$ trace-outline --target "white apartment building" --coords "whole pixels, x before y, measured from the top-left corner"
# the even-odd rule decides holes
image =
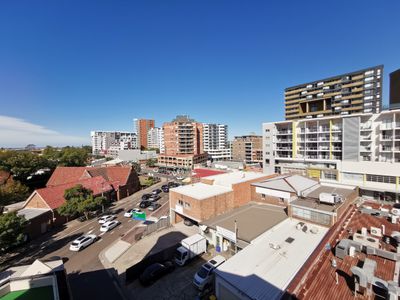
[[[214,161],[229,160],[231,159],[231,150],[230,146],[228,142],[228,126],[220,124],[213,124],[203,123],[203,142],[204,152],[207,152],[208,154]]]
[[[91,131],[92,151],[93,155],[102,155],[116,157],[118,154],[118,150],[138,149],[137,134],[132,132],[108,131]]]
[[[264,172],[268,174],[277,173],[295,173],[320,179],[323,182],[342,185],[359,186],[362,194],[379,199],[400,200],[400,109],[373,114],[361,114],[345,116],[338,116],[267,123],[263,123],[263,152]]]
[[[155,127],[156,128],[151,128],[148,130],[147,137],[147,142],[148,148],[152,148],[159,149],[161,154],[165,152],[164,139],[164,133],[163,128]]]

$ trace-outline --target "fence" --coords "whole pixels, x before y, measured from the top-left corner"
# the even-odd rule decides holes
[[[162,218],[157,221],[159,222],[152,223],[147,225],[143,235],[144,236],[148,235],[160,229],[170,226],[170,218],[168,215],[166,218]]]

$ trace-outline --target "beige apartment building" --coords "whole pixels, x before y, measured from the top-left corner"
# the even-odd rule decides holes
[[[196,165],[204,163],[207,161],[207,153],[204,153],[203,148],[203,125],[193,119],[191,119],[187,116],[177,116],[173,121],[163,124],[164,138],[164,146],[165,148],[164,153],[159,155],[158,160],[158,165],[161,167],[168,167],[187,168],[192,169]]]
[[[245,136],[236,136],[232,144],[232,159],[235,161],[243,161],[248,164],[255,163],[262,163],[262,136],[256,135],[247,135]]]
[[[382,91],[383,65],[381,65],[357,71],[319,80],[291,87],[285,89],[285,120],[292,120],[306,118],[317,118],[333,115],[347,115],[357,113],[378,113],[381,111]]]

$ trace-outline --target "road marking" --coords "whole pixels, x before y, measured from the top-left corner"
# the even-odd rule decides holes
[[[95,227],[93,226],[92,226],[88,229],[91,230]]]
[[[86,233],[89,234],[90,234],[94,231],[92,230],[91,230]]]
[[[113,231],[111,231],[110,234],[111,235],[115,232]]]
[[[105,232],[102,232],[98,235],[101,236],[105,234]]]
[[[120,225],[120,228],[123,228],[123,225]]]
[[[128,222],[128,223],[132,222],[132,220],[131,218]]]

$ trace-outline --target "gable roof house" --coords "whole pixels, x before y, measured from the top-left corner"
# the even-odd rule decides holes
[[[65,203],[64,194],[65,190],[73,187],[78,184],[93,191],[93,196],[98,196],[103,195],[111,199],[115,197],[118,200],[136,192],[139,188],[139,180],[136,172],[130,167],[89,168],[85,167],[57,167],[48,182],[47,187],[35,190],[26,201],[22,209],[18,211],[18,215],[23,215],[29,222],[27,228],[27,232],[31,238],[38,236],[53,227],[64,224],[68,219],[58,214],[57,209]]]

